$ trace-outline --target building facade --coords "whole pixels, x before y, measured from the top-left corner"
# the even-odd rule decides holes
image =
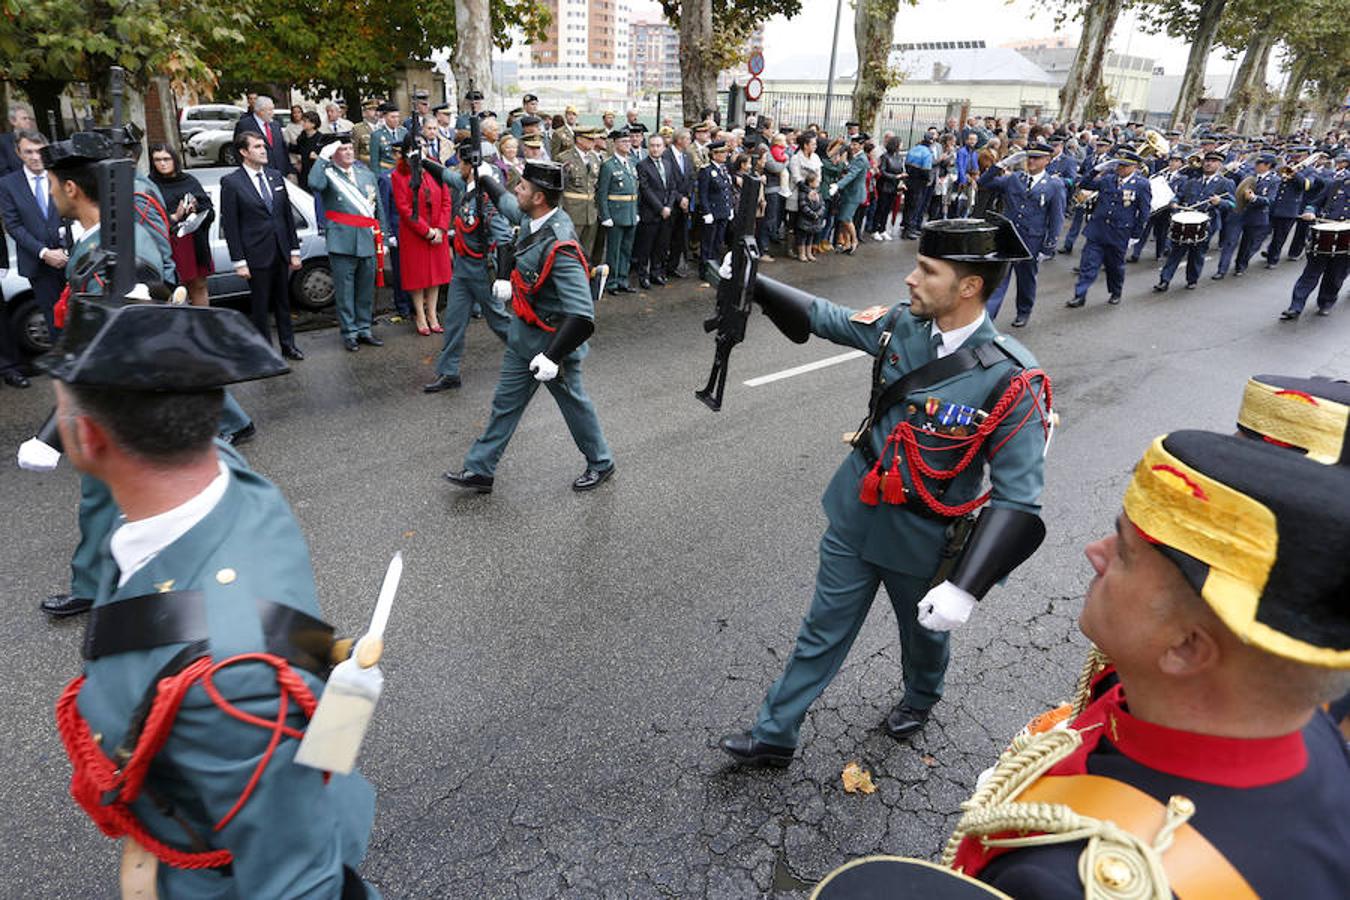
[[[680,56],[679,51],[680,45],[678,32],[664,21],[649,21],[641,20],[630,23],[628,48],[629,52],[629,92],[634,98],[654,91],[676,91],[681,89]]]
[[[518,75],[519,83],[536,92],[622,94],[628,92],[630,72],[630,0],[542,0],[553,18],[545,40],[532,44],[522,58]]]
[[[1124,119],[1142,121],[1149,110],[1150,87],[1156,63],[1152,58],[1109,52],[1103,67],[1103,81],[1116,113]],[[1068,71],[1077,52],[1077,46],[1071,39],[1061,36],[1017,42],[1005,46],[1016,51],[1034,63],[1053,79],[1057,90],[1066,83]]]

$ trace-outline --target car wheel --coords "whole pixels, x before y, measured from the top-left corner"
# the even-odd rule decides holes
[[[48,331],[45,318],[35,297],[28,295],[16,301],[13,309],[9,311],[20,350],[26,355],[35,356],[46,352],[52,348],[52,340]]]
[[[302,308],[309,310],[319,310],[334,304],[335,288],[331,272],[326,261],[317,261],[306,265],[300,272],[296,273],[291,282],[291,295],[294,302]]]
[[[232,143],[227,143],[222,148],[219,154],[219,164],[222,166],[229,166],[231,167],[239,165],[239,159],[235,148]]]

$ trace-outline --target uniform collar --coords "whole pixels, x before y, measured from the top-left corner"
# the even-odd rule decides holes
[[[531,219],[529,223],[530,234],[532,235],[538,232],[554,215],[557,211],[556,207],[537,219]]]
[[[943,350],[940,356],[949,355],[959,349],[966,341],[972,335],[987,321],[987,314],[982,311],[979,317],[974,321],[965,326],[946,332],[941,332],[934,320],[931,324],[929,336],[941,334],[943,343]]]
[[[229,483],[229,470],[223,461],[217,459],[219,473],[201,492],[178,506],[157,515],[133,522],[125,522],[112,534],[109,547],[120,573],[119,587],[125,583],[164,549],[193,528],[213,510],[223,497]]]
[[[1308,755],[1302,730],[1278,737],[1249,739],[1222,737],[1173,729],[1136,718],[1126,711],[1123,686],[1118,684],[1105,695],[1105,738],[1125,756],[1149,768],[1182,778],[1234,788],[1256,788],[1287,780],[1306,770]]]

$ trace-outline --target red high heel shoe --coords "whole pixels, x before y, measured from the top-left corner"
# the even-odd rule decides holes
[[[421,326],[416,328],[418,334],[422,336],[428,336],[431,334],[431,330],[425,326]]]
[[[439,324],[430,326],[430,331],[433,333],[440,334],[444,333],[444,328]]]

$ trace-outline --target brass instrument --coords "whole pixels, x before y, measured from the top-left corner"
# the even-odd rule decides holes
[[[1074,195],[1070,208],[1075,209],[1081,207],[1087,210],[1091,210],[1097,199],[1099,192],[1080,189]]]
[[[1306,167],[1318,161],[1326,155],[1320,151],[1311,154],[1297,164],[1285,164],[1279,167],[1277,171],[1281,179],[1285,181],[1289,181],[1297,175]]]
[[[1156,158],[1165,159],[1170,151],[1170,144],[1164,135],[1155,129],[1146,129],[1144,138],[1136,151],[1143,159]]]

